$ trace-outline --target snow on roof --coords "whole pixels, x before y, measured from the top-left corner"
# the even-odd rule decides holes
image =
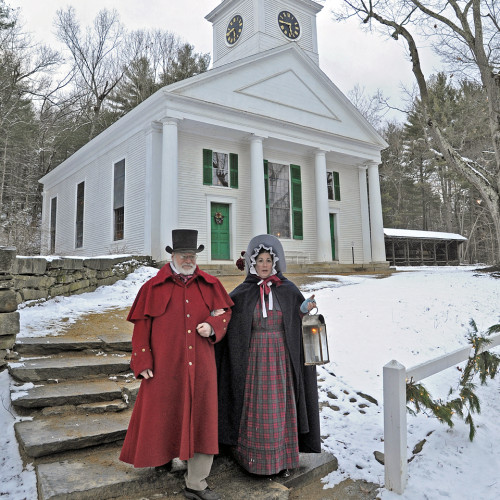
[[[417,230],[398,229],[390,228],[384,228],[384,235],[390,237],[410,238],[427,239],[454,240],[466,241],[468,239],[463,236],[459,234],[453,233],[440,232]]]

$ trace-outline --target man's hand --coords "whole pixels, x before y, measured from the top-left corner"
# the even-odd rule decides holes
[[[150,369],[146,369],[140,373],[141,376],[146,379],[153,378],[153,371]]]
[[[212,332],[212,328],[210,324],[204,322],[197,325],[196,329],[199,335],[203,337],[208,337],[210,336]]]

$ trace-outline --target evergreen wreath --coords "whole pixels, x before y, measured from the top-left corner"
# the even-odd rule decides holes
[[[458,368],[462,374],[456,389],[450,388],[448,395],[450,397],[454,392],[458,392],[457,396],[445,403],[440,400],[434,400],[426,388],[421,384],[415,384],[411,378],[406,384],[406,402],[412,404],[414,408],[407,406],[407,410],[413,415],[428,410],[441,422],[448,424],[450,428],[454,425],[452,418],[456,414],[469,425],[469,438],[472,442],[476,432],[476,428],[472,417],[473,413],[480,413],[480,401],[475,393],[476,385],[472,382],[477,373],[482,385],[486,384],[488,378],[493,379],[499,371],[500,361],[500,356],[488,351],[481,352],[482,348],[492,342],[485,336],[479,335],[475,321],[471,318],[470,323],[471,330],[468,334],[468,341],[474,349],[474,353],[468,360],[464,369]],[[500,324],[489,327],[487,335],[500,332]]]
[[[224,215],[220,212],[216,212],[214,215],[214,219],[216,224],[221,225],[223,224],[224,219]]]

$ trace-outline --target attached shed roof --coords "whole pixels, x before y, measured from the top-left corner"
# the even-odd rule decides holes
[[[389,228],[384,228],[384,234],[386,237],[395,238],[422,239],[452,240],[467,241],[467,238],[459,234],[454,233],[440,232],[429,231],[415,230],[399,229]]]

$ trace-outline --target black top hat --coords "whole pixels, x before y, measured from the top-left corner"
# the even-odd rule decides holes
[[[205,245],[200,245],[197,249],[197,238],[198,232],[197,230],[183,229],[172,230],[172,236],[173,248],[167,245],[165,249],[168,253],[179,252],[184,252],[189,251],[197,253],[203,251]]]

